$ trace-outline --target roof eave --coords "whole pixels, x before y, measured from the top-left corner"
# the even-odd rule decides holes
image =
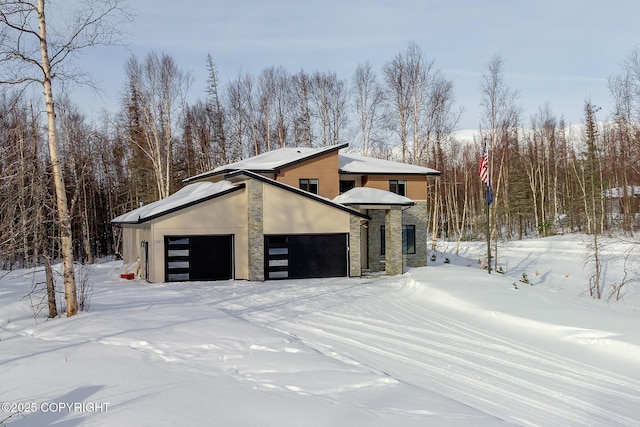
[[[245,184],[238,184],[236,187],[228,189],[212,195],[178,206],[144,218],[138,217],[137,221],[117,221],[112,220],[110,224],[117,225],[135,225],[145,223],[161,217],[196,205],[228,194],[239,190],[245,188]]]
[[[237,169],[233,168],[231,169],[225,169],[202,174],[187,178],[182,181],[184,183],[188,183],[196,181],[202,180],[216,176],[229,174],[241,170],[245,169]],[[271,169],[249,169],[253,172],[258,173],[267,173],[276,174],[280,172],[280,168],[275,168]]]
[[[350,143],[344,143],[334,146],[328,147],[319,151],[282,164],[275,168],[265,169],[243,168],[226,168],[208,172],[184,179],[182,182],[187,183],[204,179],[223,174],[233,173],[234,171],[243,170],[249,170],[258,173],[279,173],[281,169],[295,165],[327,154],[348,147]]]
[[[392,203],[386,202],[373,202],[375,203],[367,202],[353,202],[341,203],[342,205],[349,206],[357,207],[361,209],[374,208],[380,209],[386,207],[397,206],[410,207],[415,205],[415,202],[411,202]]]
[[[361,171],[346,171],[342,169],[339,169],[339,173],[345,175],[381,175],[404,176],[440,176],[442,173],[438,171],[430,172],[419,173],[415,172],[383,172],[377,171],[373,172]]]

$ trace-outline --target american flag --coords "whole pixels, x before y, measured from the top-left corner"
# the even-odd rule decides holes
[[[483,183],[487,185],[488,190],[487,199],[487,204],[490,206],[493,200],[493,196],[489,174],[489,165],[488,150],[487,145],[485,140],[484,147],[482,157],[480,163],[479,175]]]

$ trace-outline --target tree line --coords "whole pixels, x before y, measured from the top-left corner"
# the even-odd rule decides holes
[[[110,227],[110,220],[121,213],[172,194],[181,187],[183,179],[241,159],[281,147],[296,146],[319,147],[347,142],[365,155],[432,167],[443,175],[430,181],[427,196],[431,210],[431,237],[461,241],[486,238],[485,189],[477,174],[484,142],[489,146],[491,183],[494,196],[489,218],[492,241],[579,231],[597,235],[614,230],[629,234],[637,230],[640,169],[640,56],[637,49],[626,58],[619,75],[610,79],[610,91],[616,105],[606,122],[598,122],[599,109],[589,100],[575,100],[584,104],[584,123],[570,127],[546,105],[526,119],[516,90],[506,84],[502,57],[491,57],[481,77],[481,124],[473,141],[457,140],[455,132],[462,110],[456,105],[454,85],[416,43],[411,43],[377,71],[368,63],[358,65],[350,79],[340,79],[334,71],[290,72],[279,66],[267,67],[258,74],[241,73],[229,82],[220,83],[213,56],[202,58],[209,75],[200,100],[187,102],[193,81],[169,54],[152,52],[143,57],[131,56],[125,65],[120,110],[91,122],[64,92],[56,98],[55,125],[59,157],[57,161],[49,156],[50,128],[38,102],[13,85],[0,85],[0,268],[40,265],[44,259],[64,259],[63,237],[68,229],[75,261],[88,262],[120,251],[119,230]],[[59,188],[54,177],[57,165],[61,167],[70,227],[59,216]]]
[[[507,239],[572,231],[599,232],[615,228],[631,234],[637,225],[637,196],[632,189],[639,184],[638,113],[638,95],[628,91],[633,87],[633,70],[610,81],[617,102],[613,122],[596,122],[596,106],[585,100],[585,122],[570,129],[546,104],[525,122],[516,92],[505,85],[502,58],[492,57],[482,78],[484,116],[474,141],[456,139],[454,130],[461,112],[455,105],[453,85],[427,61],[417,45],[413,44],[386,64],[380,78],[367,63],[358,66],[351,81],[339,80],[335,73],[289,73],[281,67],[269,67],[257,76],[244,73],[222,87],[211,55],[206,60],[210,78],[203,99],[187,104],[188,76],[167,54],[150,53],[142,60],[132,55],[125,67],[127,77],[120,112],[102,117],[99,125],[90,122],[66,95],[58,100],[58,135],[73,226],[74,251],[80,260],[87,261],[116,252],[120,246],[108,221],[123,212],[170,195],[181,187],[183,179],[240,159],[281,147],[294,146],[316,147],[351,142],[351,148],[372,156],[428,166],[441,171],[443,176],[430,182],[429,196],[434,237],[465,239],[482,238],[485,223],[483,186],[477,175],[483,141],[490,143],[490,172],[494,194],[492,235]],[[2,266],[38,264],[42,255],[59,251],[55,237],[50,242],[40,236],[58,236],[51,182],[51,166],[46,153],[46,137],[40,111],[19,93],[4,89],[0,98],[2,149]]]

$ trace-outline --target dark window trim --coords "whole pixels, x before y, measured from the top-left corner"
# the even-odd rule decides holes
[[[317,178],[300,178],[299,181],[299,187],[301,190],[309,192],[309,193],[318,195],[319,193],[319,179]],[[315,185],[315,189],[313,188]]]
[[[403,225],[403,231],[402,235],[403,245],[403,254],[415,254],[416,250],[415,225]],[[411,233],[408,231],[411,230]],[[411,237],[411,239],[408,238]]]
[[[408,255],[416,254],[416,234],[415,232],[416,226],[411,224],[412,225],[402,225],[402,251],[403,255]],[[380,229],[380,233],[381,243],[380,247],[382,256],[386,255],[386,246],[385,225],[381,223]]]
[[[355,180],[340,180],[339,183],[339,193],[341,194],[355,188]]]
[[[389,191],[399,195],[404,196],[406,197],[407,189],[407,180],[389,180]],[[400,188],[404,189],[402,190],[404,191],[400,192]]]

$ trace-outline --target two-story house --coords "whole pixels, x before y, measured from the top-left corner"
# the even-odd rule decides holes
[[[171,196],[121,215],[111,222],[122,228],[124,260],[126,264],[139,260],[140,276],[152,282],[171,281],[243,279],[256,281],[289,278],[359,276],[365,271],[384,271],[388,274],[401,274],[404,266],[424,266],[427,258],[427,177],[440,174],[433,169],[342,152],[348,144],[320,148],[290,147],[268,152],[186,179],[186,186]]]

